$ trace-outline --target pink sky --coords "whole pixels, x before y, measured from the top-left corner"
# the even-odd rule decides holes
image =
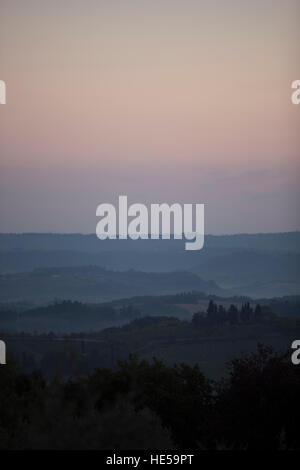
[[[95,209],[101,202],[115,202],[119,194],[127,194],[131,202],[197,202],[206,204],[206,230],[211,233],[224,233],[299,230],[299,129],[300,107],[291,104],[291,81],[300,79],[299,40],[300,4],[298,0],[226,0],[201,2],[190,0],[152,0],[76,1],[0,0],[0,78],[7,84],[7,104],[0,108],[1,205],[1,231],[25,231],[94,232],[96,224]]]

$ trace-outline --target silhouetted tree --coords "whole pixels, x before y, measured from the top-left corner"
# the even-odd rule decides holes
[[[236,324],[239,322],[239,314],[238,310],[236,306],[232,304],[229,308],[228,311],[228,319],[231,325]]]

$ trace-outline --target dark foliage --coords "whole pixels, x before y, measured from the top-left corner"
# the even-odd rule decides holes
[[[120,362],[117,370],[96,369],[91,375],[71,378],[66,382],[55,380],[47,385],[40,373],[25,374],[20,372],[16,363],[10,361],[5,367],[1,367],[0,380],[0,449],[44,448],[48,449],[79,448],[86,449],[173,448],[171,447],[206,449],[231,448],[236,449],[300,449],[299,431],[300,411],[298,404],[300,389],[300,370],[292,364],[288,355],[281,355],[259,345],[256,353],[240,357],[229,363],[229,377],[218,382],[211,382],[203,375],[197,366],[191,367],[185,364],[169,367],[154,358],[152,362],[138,360],[136,356],[130,356],[127,361]]]

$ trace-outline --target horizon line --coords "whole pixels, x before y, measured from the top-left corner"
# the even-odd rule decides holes
[[[211,233],[204,234],[205,237],[210,236],[216,237],[227,236],[243,236],[266,235],[275,235],[296,234],[300,234],[300,228],[299,230],[284,231],[284,232],[280,231],[276,232],[277,231],[267,232],[247,232],[225,233],[221,233],[217,234]],[[51,232],[53,231],[46,232],[0,232],[0,236],[5,235],[26,235],[24,236],[31,235],[52,235],[65,236],[72,235],[89,236],[93,236],[97,237],[96,233],[71,232]],[[159,239],[151,239],[151,234],[148,234],[150,240],[161,240]],[[171,239],[172,241],[175,233],[171,233]],[[123,240],[119,238],[117,234],[117,240]],[[111,240],[108,238],[105,240],[99,240],[102,241]],[[131,241],[144,240],[139,238],[136,240]],[[158,236],[162,236],[161,232]],[[130,240],[129,238],[123,241]],[[182,234],[184,237],[184,232]]]

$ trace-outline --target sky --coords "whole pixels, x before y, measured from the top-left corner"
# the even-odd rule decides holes
[[[0,232],[70,232],[93,233],[97,225],[96,206],[105,202],[117,204],[118,195],[127,195],[130,203],[205,203],[205,233],[235,233],[276,232],[300,230],[299,194],[300,158],[300,107],[291,103],[291,82],[300,78],[300,4],[299,0],[183,0],[7,0],[0,0],[0,79],[6,82],[8,103],[0,106]]]

